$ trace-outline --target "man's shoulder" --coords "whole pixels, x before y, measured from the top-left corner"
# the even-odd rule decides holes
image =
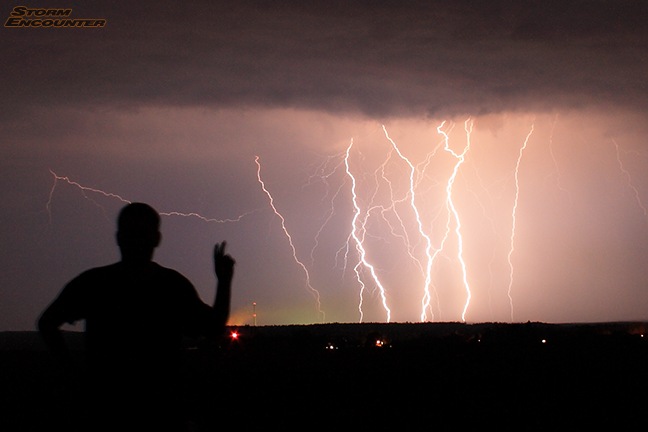
[[[102,277],[108,274],[117,272],[118,267],[118,263],[112,264],[90,268],[80,273],[76,278],[87,278]]]
[[[154,267],[156,272],[160,275],[165,278],[169,278],[169,280],[187,282],[185,283],[191,284],[188,278],[181,273],[175,269],[163,266],[155,262],[153,262]]]

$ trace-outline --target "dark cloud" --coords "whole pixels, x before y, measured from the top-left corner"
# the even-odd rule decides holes
[[[307,108],[337,112],[358,112],[374,116],[425,114],[485,113],[506,110],[529,110],[609,104],[644,110],[648,105],[648,93],[645,81],[648,71],[648,3],[641,1],[567,1],[419,2],[320,1],[308,2],[246,1],[228,2],[116,2],[74,5],[73,16],[108,19],[105,29],[3,29],[1,43],[5,67],[0,85],[5,116],[35,106],[77,105],[82,106],[246,106]],[[2,8],[3,19],[9,16],[11,4]]]

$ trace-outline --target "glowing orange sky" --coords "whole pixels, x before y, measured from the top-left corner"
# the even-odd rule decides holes
[[[206,300],[214,293],[207,253],[211,242],[226,238],[237,261],[237,290],[233,300],[233,323],[251,323],[251,302],[256,301],[261,324],[321,322],[315,302],[276,215],[256,178],[254,155],[259,155],[263,179],[294,243],[297,259],[306,266],[327,322],[386,321],[388,315],[375,284],[366,268],[360,272],[366,288],[360,310],[360,286],[352,270],[358,259],[349,237],[353,212],[351,183],[343,168],[344,152],[353,139],[349,160],[350,173],[354,174],[361,217],[371,208],[363,237],[368,258],[385,290],[392,322],[420,321],[425,284],[425,243],[417,229],[409,197],[409,166],[394,153],[381,125],[416,168],[416,202],[425,232],[432,240],[432,251],[439,249],[447,228],[451,230],[433,265],[428,321],[460,321],[467,298],[460,271],[454,221],[447,225],[446,187],[456,160],[443,149],[443,136],[436,131],[442,119],[403,119],[380,122],[359,118],[340,118],[322,113],[285,110],[208,113],[154,110],[129,117],[122,133],[130,135],[129,127],[148,128],[168,137],[170,119],[188,118],[200,124],[179,153],[181,172],[158,167],[159,161],[174,156],[161,150],[146,160],[154,143],[128,150],[132,165],[117,176],[98,166],[72,180],[135,200],[148,200],[160,211],[196,212],[209,218],[226,219],[244,215],[239,222],[219,224],[194,218],[168,217],[163,218],[164,241],[156,256],[161,263],[178,268],[193,280]],[[507,114],[475,117],[469,150],[452,186],[452,197],[461,223],[462,245],[471,297],[465,317],[468,322],[542,320],[551,322],[634,319],[643,317],[645,270],[644,240],[648,234],[648,220],[642,210],[647,156],[641,144],[642,130],[632,118],[618,118],[596,112],[569,112],[546,114]],[[95,256],[58,264],[68,269],[59,279],[96,261],[115,259],[116,251],[111,249],[112,219],[122,202],[85,191],[89,202],[77,187],[59,181],[54,191],[48,237],[65,239],[50,245],[58,258],[73,243],[85,247],[97,239],[97,229],[109,246],[100,246]],[[512,214],[516,190],[514,173],[520,148],[534,127],[520,162],[512,282],[508,256],[511,252]],[[467,144],[463,118],[446,120],[450,148],[459,151]],[[43,207],[53,179],[41,172],[41,200],[33,205]],[[227,129],[244,131],[249,139],[228,140]],[[120,162],[119,142],[106,143]],[[59,161],[58,175],[68,175],[71,170]],[[386,209],[396,200],[396,208],[381,213],[376,206]],[[199,138],[208,136],[213,143],[210,148]],[[93,228],[77,229],[93,220]],[[112,157],[102,159],[110,166]]]

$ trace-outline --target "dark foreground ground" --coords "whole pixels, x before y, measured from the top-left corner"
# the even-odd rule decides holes
[[[227,339],[218,347],[203,346],[199,341],[190,341],[187,351],[185,403],[195,431],[242,430],[299,430],[352,428],[362,430],[477,430],[487,427],[499,430],[648,430],[648,344],[647,323],[557,324],[480,324],[434,323],[426,324],[332,324],[293,326],[232,327],[241,334],[238,339]],[[62,397],[60,374],[54,369],[35,332],[0,334],[0,431],[43,431],[61,411],[73,416],[83,394]],[[80,344],[78,335],[70,334],[71,343]],[[44,402],[55,399],[56,412]]]

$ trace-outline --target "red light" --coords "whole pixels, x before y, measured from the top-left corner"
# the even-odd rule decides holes
[[[232,331],[230,334],[231,339],[235,340],[238,339],[239,335],[240,334],[236,331]]]

